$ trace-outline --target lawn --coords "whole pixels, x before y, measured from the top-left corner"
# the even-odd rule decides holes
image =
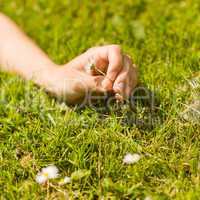
[[[51,97],[38,87],[15,76],[0,72],[0,199],[87,199],[153,199],[200,199],[200,126],[198,121],[183,121],[180,116],[195,94],[188,82],[200,68],[200,0],[127,0],[99,1],[27,0],[0,0],[0,10],[12,18],[29,36],[33,38],[48,55],[57,63],[65,63],[92,46],[113,43],[120,44],[125,52],[130,54],[139,68],[141,85],[152,94],[150,99],[137,99],[135,108],[131,109],[126,105],[116,107],[116,103],[108,108],[100,109],[105,104],[100,102],[96,107],[87,106],[82,108],[69,106]],[[56,165],[59,169],[61,177],[74,175],[75,177],[70,184],[59,186],[55,179],[54,187],[41,186],[35,180],[36,175],[40,169],[52,164]],[[128,153],[138,153],[142,158],[137,162],[129,165],[123,164],[123,158]],[[137,95],[142,98],[142,93]],[[200,98],[197,94],[195,98]]]

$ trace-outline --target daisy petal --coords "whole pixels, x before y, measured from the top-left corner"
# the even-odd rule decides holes
[[[39,172],[36,176],[36,182],[40,184],[42,184],[47,183],[45,182],[49,179],[48,178],[40,173]]]
[[[124,158],[123,161],[123,163],[127,164],[131,164],[135,163],[139,161],[141,157],[140,155],[135,153],[136,154],[127,153]]]
[[[53,165],[51,165],[45,168],[43,168],[41,173],[47,175],[48,178],[50,179],[57,178],[59,175],[59,171],[57,167]]]

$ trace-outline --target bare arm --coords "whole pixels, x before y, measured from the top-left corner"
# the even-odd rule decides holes
[[[37,85],[42,86],[48,91],[55,94],[57,96],[64,96],[66,101],[73,103],[84,97],[87,91],[100,93],[98,92],[112,91],[116,94],[119,94],[124,97],[128,97],[135,86],[137,82],[137,75],[135,67],[130,57],[122,54],[119,45],[109,45],[92,48],[87,51],[66,64],[60,67],[56,64],[30,39],[20,30],[16,24],[7,17],[0,13],[0,66],[1,70],[18,74],[25,79],[34,81]],[[85,68],[91,58],[95,60],[95,64],[98,69],[95,73],[89,73]],[[104,75],[97,73],[101,70]]]
[[[37,47],[35,43],[28,38],[17,26],[17,25],[4,15],[0,13],[0,65],[2,70],[16,73],[20,75],[24,78],[29,80],[30,79],[34,79],[39,85],[42,84],[43,77],[39,77],[45,74],[43,73],[51,69],[51,68],[56,66],[41,49]]]

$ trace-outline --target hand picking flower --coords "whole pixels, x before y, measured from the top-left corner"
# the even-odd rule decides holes
[[[141,157],[140,155],[135,153],[136,154],[127,153],[124,158],[123,161],[124,164],[131,164],[135,163],[139,161]]]
[[[46,183],[49,179],[53,179],[58,177],[59,175],[59,171],[57,167],[53,165],[51,165],[45,168],[42,168],[41,172],[39,172],[36,176],[36,182],[40,184],[42,184]]]
[[[106,73],[105,73],[97,67],[96,66],[96,61],[92,56],[88,61],[88,62],[84,67],[87,73],[90,74],[91,74],[95,71],[99,73],[101,75],[105,77],[106,75]],[[123,96],[118,93],[116,93],[115,97],[117,98],[119,102],[122,102],[123,100]]]
[[[12,72],[19,75],[26,80],[31,80],[37,85],[45,89],[49,93],[57,97],[62,98],[69,104],[85,103],[85,97],[89,92],[96,93],[99,97],[105,92],[109,92],[113,89],[114,94],[118,93],[127,98],[131,96],[133,90],[136,86],[137,82],[137,69],[129,56],[123,53],[121,47],[117,44],[112,44],[100,46],[97,46],[90,48],[80,55],[76,57],[67,63],[61,65],[56,63],[52,60],[33,42],[25,35],[15,23],[1,12],[0,13],[0,70],[7,72]],[[100,71],[105,72],[105,79],[102,80],[102,77],[95,77],[91,70],[92,68],[96,68],[94,72],[99,72],[98,75],[101,75]],[[123,57],[125,56],[130,66],[128,69],[125,65]],[[97,68],[97,63],[102,66],[98,67]],[[117,94],[116,99],[120,97]],[[99,86],[100,83],[102,87]]]

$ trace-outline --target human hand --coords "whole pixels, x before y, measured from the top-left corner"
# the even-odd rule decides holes
[[[115,94],[116,99],[121,100],[130,96],[132,91],[137,83],[137,70],[130,57],[126,55],[122,54],[120,47],[117,45],[106,45],[108,46],[93,47],[88,50],[65,65],[59,68],[56,68],[49,73],[53,75],[50,78],[49,83],[46,87],[49,91],[55,94],[55,95],[65,97],[65,100],[70,103],[75,103],[80,101],[85,96],[87,92],[93,92],[97,93],[112,92]],[[87,69],[89,68],[91,60],[94,67]]]
[[[63,66],[59,67],[53,63],[45,53],[21,31],[15,23],[7,17],[0,13],[0,27],[1,31],[0,44],[0,68],[4,70],[4,71],[13,72],[28,80],[33,80],[37,85],[45,87],[49,91],[59,97],[64,97],[67,102],[71,103],[75,103],[86,95],[86,93],[94,92],[98,93],[111,92],[115,95],[116,99],[120,99],[127,98],[131,93],[137,82],[137,75],[135,66],[127,55],[123,55],[119,46],[117,45],[110,45],[91,48],[81,55],[77,57],[70,62]],[[91,60],[95,62],[90,66],[95,66],[94,69],[87,69],[88,65]]]

